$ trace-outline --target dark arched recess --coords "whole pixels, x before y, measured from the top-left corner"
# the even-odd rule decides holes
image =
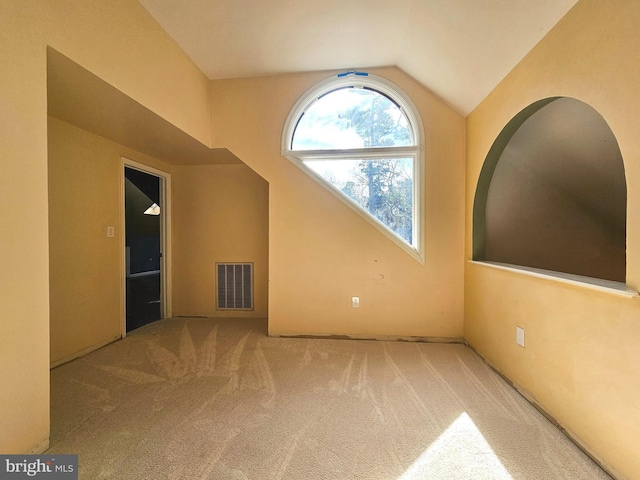
[[[473,259],[530,267],[620,282],[626,282],[626,183],[623,161],[616,139],[604,119],[590,106],[578,100],[565,97],[552,97],[535,102],[516,115],[504,128],[494,142],[486,158],[478,180],[473,209]]]

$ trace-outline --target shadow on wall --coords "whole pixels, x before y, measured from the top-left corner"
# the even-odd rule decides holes
[[[496,139],[485,160],[478,183],[474,203],[473,260],[505,263],[622,282],[626,281],[626,213],[627,191],[623,160],[617,141],[605,120],[590,106],[578,100],[564,97],[555,97],[538,101],[523,110],[508,123]]]

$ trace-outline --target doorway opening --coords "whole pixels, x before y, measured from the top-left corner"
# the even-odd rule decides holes
[[[167,292],[165,250],[166,250],[167,200],[166,190],[167,175],[149,168],[124,159],[124,193],[125,271],[125,324],[123,330],[123,337],[128,332],[165,317],[169,316],[166,300]]]

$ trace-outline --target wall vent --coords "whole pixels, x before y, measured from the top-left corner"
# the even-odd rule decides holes
[[[216,263],[217,275],[217,310],[253,310],[253,263]]]

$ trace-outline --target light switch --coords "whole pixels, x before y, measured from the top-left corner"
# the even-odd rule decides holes
[[[523,347],[525,346],[525,333],[524,329],[520,327],[516,327],[516,340],[517,344]]]
[[[107,229],[107,237],[111,237],[110,238],[114,237],[115,233],[115,228],[112,226],[108,226]]]
[[[352,298],[352,308],[359,308],[359,304],[360,302],[359,297],[355,296],[353,297]]]

